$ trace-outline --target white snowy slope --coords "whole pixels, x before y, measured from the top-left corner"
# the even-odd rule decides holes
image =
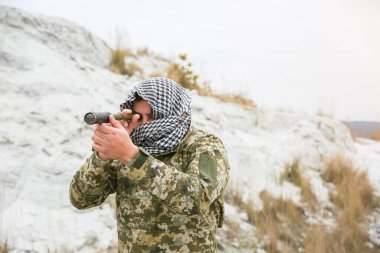
[[[91,151],[91,128],[83,123],[83,114],[89,111],[117,111],[128,90],[142,79],[113,74],[107,68],[111,51],[104,42],[81,27],[66,20],[28,13],[18,9],[0,6],[0,113],[2,120],[0,127],[0,240],[7,239],[12,252],[45,252],[63,248],[69,252],[92,252],[96,249],[107,249],[117,243],[116,224],[113,210],[108,204],[85,211],[77,211],[70,205],[68,191],[71,178]],[[290,183],[279,184],[279,177],[286,165],[298,157],[304,172],[311,180],[313,188],[320,202],[328,202],[328,192],[319,175],[326,160],[337,152],[343,152],[356,160],[359,168],[368,169],[371,181],[379,195],[380,183],[380,144],[361,140],[358,144],[352,141],[348,129],[339,121],[321,117],[278,111],[250,110],[193,93],[192,112],[194,123],[220,136],[228,150],[231,167],[231,181],[239,182],[245,189],[246,197],[253,198],[256,204],[260,206],[259,191],[268,190],[274,195],[290,197],[296,202],[300,201],[299,189]],[[149,68],[162,66],[162,62],[153,65],[154,59],[144,59]],[[235,214],[227,206],[227,216]],[[375,232],[372,240],[378,239]]]

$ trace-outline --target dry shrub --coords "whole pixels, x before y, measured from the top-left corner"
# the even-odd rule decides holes
[[[152,54],[150,53],[148,48],[146,47],[142,47],[144,48],[139,48],[136,50],[136,54],[139,56],[148,56]]]
[[[228,227],[227,234],[227,239],[232,240],[237,239],[241,229],[240,230],[240,226],[241,226],[239,222],[235,220],[226,218],[224,222],[224,224]]]
[[[222,94],[218,94],[213,91],[208,83],[199,81],[199,77],[192,69],[192,64],[188,60],[186,54],[179,54],[179,62],[174,62],[170,64],[167,73],[167,77],[175,81],[180,84],[184,87],[189,89],[196,90],[199,95],[213,97],[221,101],[231,103],[237,104],[243,106],[248,109],[252,109],[257,108],[253,101],[239,94],[232,94],[228,95]]]
[[[305,253],[327,253],[328,248],[327,241],[328,238],[327,233],[328,233],[324,225],[317,225],[314,227],[308,232],[305,243]]]
[[[149,77],[163,77],[166,75],[161,74],[163,73],[158,72],[154,72],[150,74],[149,73]]]
[[[377,141],[380,141],[380,129],[373,129],[370,136],[370,139]]]
[[[326,181],[332,183],[336,186],[335,192],[330,193],[331,201],[346,212],[350,213],[353,215],[359,220],[363,219],[368,212],[372,211],[375,206],[374,195],[374,190],[368,180],[367,173],[363,171],[359,172],[354,169],[351,161],[346,158],[341,154],[337,154],[328,165],[321,177]]]
[[[298,207],[289,199],[275,198],[266,191],[261,191],[260,196],[263,203],[263,209],[256,213],[252,219],[259,232],[259,236],[267,236],[269,239],[269,243],[265,249],[269,252],[278,252],[278,241],[280,240],[282,244],[287,245],[295,250],[302,244],[302,238],[301,233],[305,224],[302,217],[303,212],[302,208]]]
[[[143,70],[134,62],[130,62],[132,63],[126,64],[125,69],[127,75],[130,76],[138,74],[142,75],[143,74]]]
[[[337,220],[337,226],[336,228],[329,237],[329,244],[330,252],[353,253],[359,253],[364,252],[368,253],[373,252],[368,246],[369,238],[367,233],[360,224],[354,217],[353,214],[347,210],[342,212],[339,216]]]
[[[312,210],[315,210],[317,205],[317,200],[315,195],[312,190],[311,184],[308,178],[307,178],[301,174],[300,170],[300,159],[296,157],[291,164],[285,166],[285,170],[281,176],[280,175],[280,180],[281,182],[285,180],[290,182],[294,184],[299,187],[300,187],[301,191],[301,197],[302,201],[308,203],[308,204],[310,208],[311,206]]]
[[[323,117],[333,119],[334,117],[334,113],[330,110],[325,109],[321,108],[319,108],[316,114],[321,117]]]
[[[111,51],[111,59],[109,65],[109,69],[113,72],[118,74],[127,75],[131,75],[131,74],[127,68],[126,69],[125,58],[128,57],[134,57],[134,56],[133,52],[129,49],[121,48],[115,48],[117,49]]]
[[[278,246],[278,238],[277,231],[272,231],[268,233],[269,243],[263,247],[269,253],[279,253]]]
[[[239,184],[233,182],[229,182],[227,186],[224,194],[224,198],[226,202],[231,204],[242,209],[244,208],[243,193],[243,192]]]
[[[305,253],[360,253],[364,252],[369,253],[379,252],[377,250],[368,246],[369,238],[367,232],[363,228],[358,221],[354,219],[351,213],[344,211],[339,214],[336,227],[331,231],[327,230],[324,225],[317,225],[312,228],[307,235],[307,238],[305,244]]]
[[[331,200],[337,207],[337,222],[336,226],[331,232],[327,232],[325,228],[320,228],[318,233],[316,232],[309,234],[305,253],[323,252],[356,253],[366,252],[368,253],[377,251],[368,246],[370,239],[363,223],[366,214],[372,211],[376,207],[374,197],[373,189],[369,182],[365,172],[357,172],[353,167],[352,162],[339,153],[328,164],[322,176],[325,181],[335,184],[335,191],[330,194]],[[316,241],[322,241],[327,246],[322,249],[317,248],[321,245]]]
[[[0,253],[6,253],[10,252],[10,247],[9,249],[8,241],[6,240],[0,243]]]
[[[209,88],[206,83],[200,84],[199,81],[199,76],[195,74],[191,67],[192,67],[192,64],[188,61],[187,56],[186,54],[180,54],[179,57],[179,62],[174,62],[170,64],[168,69],[167,72],[167,77],[182,85],[184,87],[188,89],[196,90],[199,94],[203,90],[209,89]]]
[[[208,92],[210,93],[206,93],[202,94],[201,92],[201,95],[204,95],[216,98],[224,102],[236,104],[240,105],[248,109],[252,109],[256,108],[256,104],[251,100],[241,95],[237,94],[228,95],[222,94],[216,94],[212,92]]]
[[[244,209],[246,213],[248,218],[248,223],[249,221],[252,225],[253,223],[255,218],[254,205],[253,200],[252,199],[248,200],[245,204],[244,202],[243,209]]]

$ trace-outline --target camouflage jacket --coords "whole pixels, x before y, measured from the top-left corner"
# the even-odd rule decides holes
[[[225,149],[221,141],[216,137],[192,126],[182,141],[172,150],[156,157],[151,156],[143,149],[127,164],[114,160],[108,161],[101,161],[94,153],[76,173],[70,186],[70,198],[72,205],[79,209],[84,209],[99,205],[106,199],[109,194],[116,192],[118,235],[119,242],[118,246],[119,252],[197,252],[204,253],[217,251],[216,238],[216,228],[222,226],[223,218],[223,193],[229,177],[229,166]]]

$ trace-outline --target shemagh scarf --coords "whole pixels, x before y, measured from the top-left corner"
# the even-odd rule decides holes
[[[154,120],[150,122],[141,125],[132,132],[131,138],[134,144],[144,148],[152,155],[156,156],[170,150],[178,145],[189,129],[191,121],[191,111],[190,107],[191,97],[188,91],[175,82],[167,78],[150,78],[136,85],[127,96],[126,101],[120,105],[120,110],[127,109],[132,109],[132,104],[136,99],[136,94],[148,102],[151,108]]]

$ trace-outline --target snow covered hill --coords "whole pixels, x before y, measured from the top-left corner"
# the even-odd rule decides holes
[[[116,111],[130,88],[145,76],[123,76],[114,74],[107,69],[111,51],[104,42],[81,27],[66,20],[29,13],[10,7],[0,6],[0,88],[0,109],[2,120],[0,131],[0,242],[6,240],[12,252],[94,252],[98,250],[112,251],[117,241],[116,224],[111,201],[87,211],[77,211],[70,205],[68,193],[69,184],[74,173],[91,151],[91,128],[83,123],[83,115],[89,111]],[[199,96],[193,91],[192,111],[194,123],[220,136],[228,150],[231,167],[231,183],[241,186],[243,200],[252,199],[254,208],[258,210],[264,206],[262,195],[264,190],[276,197],[290,198],[297,205],[303,206],[300,188],[289,182],[281,183],[281,178],[287,166],[298,159],[302,173],[310,179],[311,188],[320,206],[330,206],[331,184],[325,182],[321,176],[327,162],[339,152],[351,158],[357,170],[368,170],[368,176],[376,194],[380,196],[380,143],[363,139],[354,142],[347,128],[339,120],[284,111],[270,111],[263,109],[250,110],[211,98]],[[221,252],[253,252],[249,247],[230,237],[231,222],[219,232]],[[380,244],[380,211],[375,211],[368,215],[369,223],[362,221],[370,232],[372,247]],[[239,208],[231,203],[226,203],[226,221],[237,219],[243,229],[255,229]],[[153,57],[145,56],[135,60],[144,68],[161,73],[166,63]],[[265,252],[265,242],[260,243],[259,238],[251,239],[257,242],[257,252]],[[319,218],[319,213],[306,217]]]

